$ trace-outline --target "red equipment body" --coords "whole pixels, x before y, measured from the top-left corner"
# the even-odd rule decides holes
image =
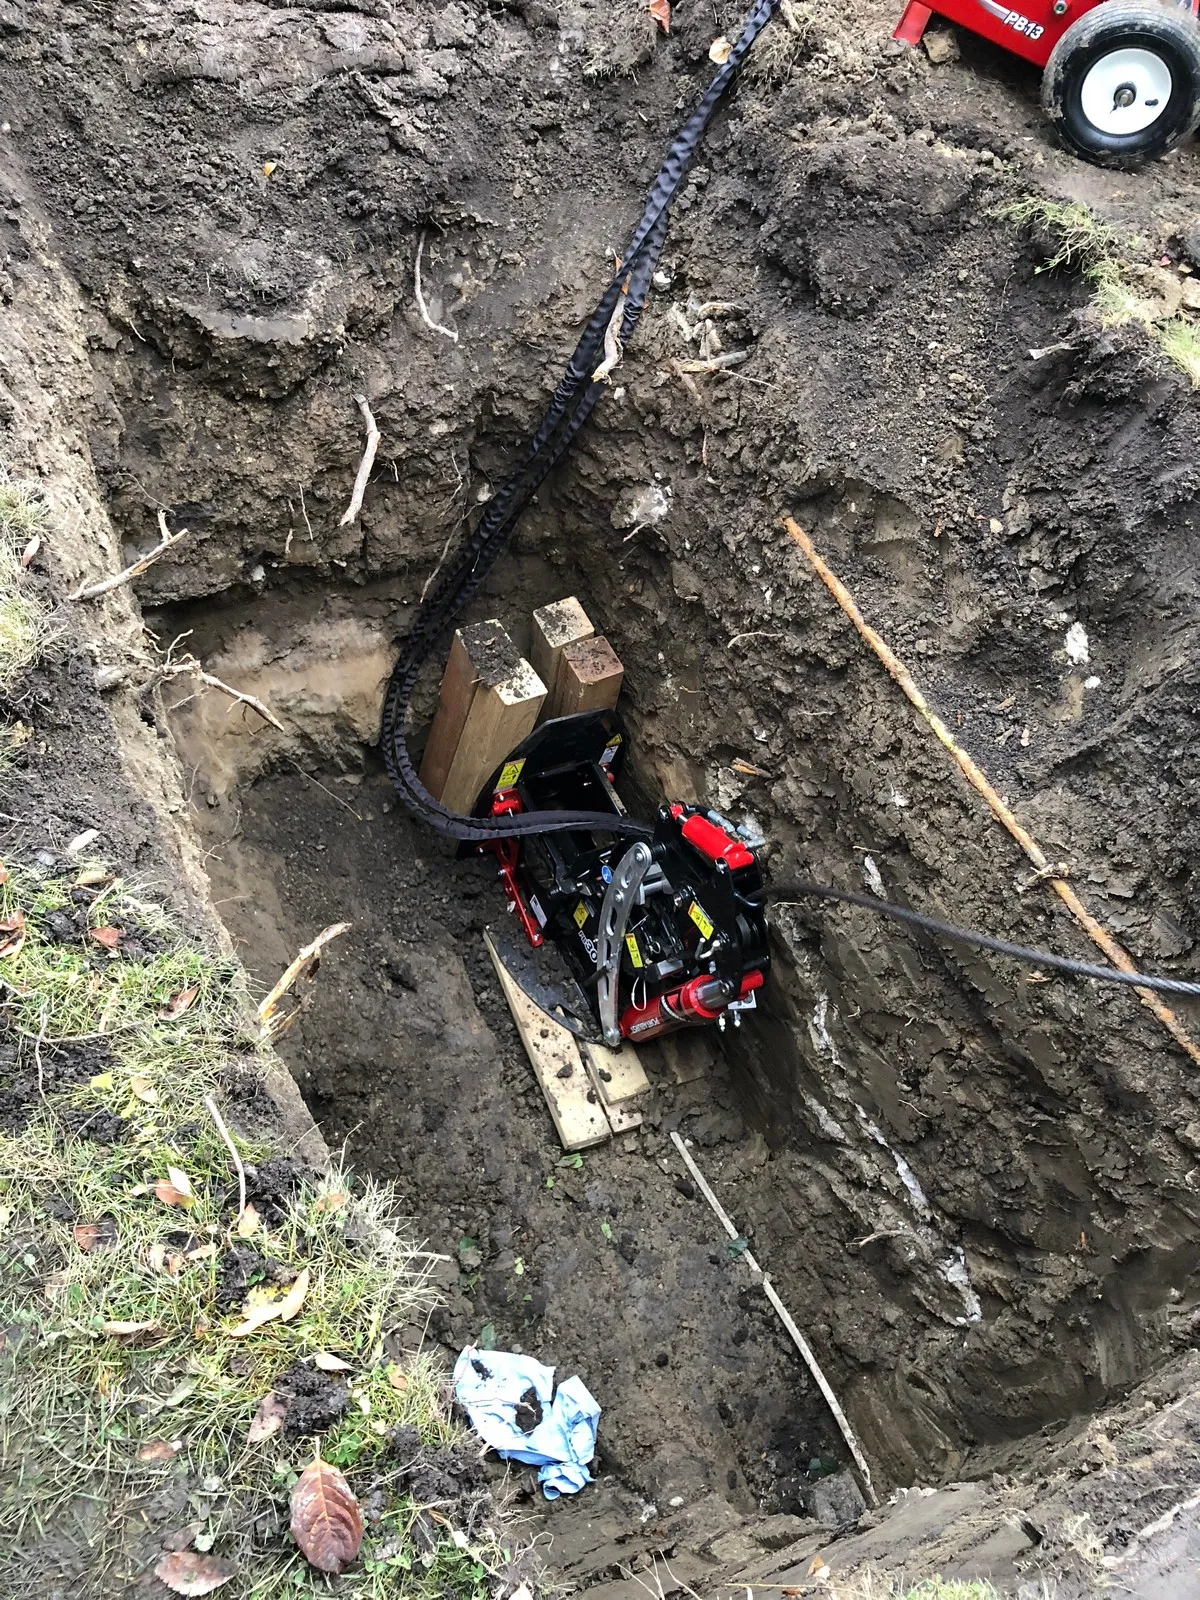
[[[1030,0],[1019,9],[1004,4],[999,0],[938,0],[932,7],[919,0],[909,0],[892,37],[915,46],[920,42],[927,24],[934,13],[975,33],[1041,67],[1045,66],[1055,45],[1069,26],[1105,0]],[[1200,0],[1192,0],[1190,9],[1196,15]]]

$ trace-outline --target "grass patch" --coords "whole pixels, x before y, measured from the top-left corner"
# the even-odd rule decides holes
[[[458,1512],[419,1507],[403,1490],[403,1452],[439,1451],[455,1441],[440,1374],[428,1357],[393,1360],[387,1335],[431,1306],[426,1264],[400,1236],[390,1191],[334,1174],[261,1190],[269,1150],[238,1141],[261,1211],[249,1236],[237,1234],[238,1188],[230,1156],[203,1104],[231,1066],[257,1051],[237,965],[213,958],[179,935],[161,907],[98,866],[65,868],[11,867],[0,889],[0,1046],[0,1230],[0,1377],[11,1400],[0,1422],[0,1546],[6,1553],[6,1595],[42,1595],[85,1565],[91,1594],[119,1593],[157,1560],[167,1533],[235,1562],[240,1575],[220,1592],[272,1600],[312,1593],[354,1600],[484,1600],[508,1558],[492,1528],[451,1525]],[[375,1511],[358,1562],[338,1580],[308,1569],[287,1532],[290,1487],[315,1454],[311,1431],[280,1431],[252,1445],[246,1435],[265,1395],[318,1394],[321,1455],[344,1470],[360,1502]],[[293,1286],[304,1273],[308,1288],[294,1316],[239,1335],[247,1305]],[[154,1188],[173,1169],[186,1175],[190,1204],[168,1203]],[[312,1359],[319,1354],[347,1365],[327,1373]]]
[[[1141,326],[1165,358],[1187,376],[1193,387],[1200,387],[1200,322],[1180,312],[1170,299],[1155,293],[1151,274],[1160,269],[1147,258],[1152,254],[1148,241],[1113,229],[1080,202],[1058,202],[1039,196],[1025,196],[997,208],[996,216],[1030,232],[1046,256],[1038,272],[1065,270],[1079,272],[1091,286],[1090,310],[1103,328],[1135,324]]]
[[[989,1581],[944,1579],[939,1574],[914,1582],[906,1578],[872,1569],[867,1569],[846,1580],[833,1579],[829,1591],[830,1600],[1004,1600],[1001,1594]],[[1041,1600],[1052,1600],[1054,1590],[1042,1584],[1037,1591]]]
[[[40,606],[25,590],[21,557],[29,542],[45,525],[46,513],[44,504],[33,488],[0,470],[0,693],[8,692],[22,673],[36,661],[48,638],[48,622]]]

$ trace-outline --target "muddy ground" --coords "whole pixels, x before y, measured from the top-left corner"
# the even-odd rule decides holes
[[[698,1128],[714,1178],[828,1364],[884,1483],[967,1471],[992,1448],[1117,1396],[1194,1335],[1199,1121],[1192,1064],[1135,997],[1026,973],[847,913],[780,912],[773,987],[764,1014],[696,1085],[662,1082],[650,1132],[563,1177],[478,950],[493,891],[385,805],[372,744],[379,683],[426,579],[532,423],[718,34],[735,10],[679,5],[668,41],[636,6],[320,10],[226,3],[60,6],[2,10],[6,293],[19,299],[41,217],[85,298],[94,392],[71,399],[128,555],[150,547],[160,506],[190,540],[138,582],[163,644],[181,632],[213,671],[267,698],[290,730],[281,738],[209,695],[157,725],[178,739],[227,922],[261,978],[328,920],[356,921],[293,1057],[313,1110],[363,1165],[398,1176],[437,1247],[476,1238],[483,1261],[452,1288],[443,1337],[460,1341],[483,1322],[595,1380],[609,1411],[608,1459],[638,1493],[721,1491],[790,1509],[797,1472],[828,1443],[779,1334],[741,1294],[704,1215],[656,1164],[673,1118]],[[1176,263],[1192,238],[1200,154],[1193,144],[1138,176],[1096,172],[1057,152],[1036,108],[1036,78],[980,44],[939,68],[890,44],[888,10],[808,10],[799,35],[775,25],[675,209],[664,288],[572,460],[545,488],[476,610],[521,631],[532,605],[577,591],[627,664],[627,705],[645,791],[707,798],[763,827],[773,872],[874,887],[951,919],[1083,958],[1093,951],[961,783],[775,523],[793,511],[1043,846],[1140,963],[1196,973],[1196,397],[1135,329],[1103,331],[1080,314],[1087,292],[997,212],[1029,190],[1086,202]],[[361,521],[338,527],[361,447],[355,392],[368,394],[384,438]],[[683,382],[670,364],[714,337],[750,356],[731,376]],[[459,340],[428,331],[415,309],[412,270],[421,239],[428,308]],[[115,695],[132,700],[140,670],[131,656]],[[1087,661],[1066,653],[1072,623],[1087,634]]]

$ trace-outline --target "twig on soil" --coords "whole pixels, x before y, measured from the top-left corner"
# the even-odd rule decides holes
[[[751,1271],[761,1276],[762,1288],[797,1348],[826,1401],[860,1475],[868,1504],[873,1507],[878,1505],[869,1467],[847,1418],[813,1352],[778,1295],[770,1279],[749,1250],[743,1250],[742,1258]],[[671,1139],[705,1199],[731,1239],[740,1240],[738,1231],[708,1184],[679,1133],[672,1131]]]
[[[73,601],[95,598],[116,588],[144,572],[166,552],[185,538],[190,530],[184,528],[173,534],[168,530],[164,512],[160,509],[157,514],[160,531],[160,543],[151,551],[117,574],[99,582],[83,585],[68,598]]]
[[[354,522],[360,513],[366,488],[374,462],[381,435],[365,395],[356,394],[354,398],[361,412],[367,431],[366,442],[356,477],[349,505],[339,521],[339,526],[345,526]]]
[[[298,484],[301,510],[310,542],[314,542],[314,535],[306,508],[303,486]]]
[[[205,686],[219,690],[237,702],[249,706],[281,733],[286,733],[287,729],[257,697],[235,689],[201,668],[200,664],[194,657],[186,656],[176,661],[169,661],[156,670],[156,676],[161,681],[189,674],[193,675]]]
[[[260,1038],[263,1042],[271,1042],[285,1032],[300,1011],[301,1005],[281,1018],[277,1016],[278,1006],[284,997],[299,980],[312,978],[318,968],[322,951],[334,939],[349,930],[351,924],[346,921],[325,927],[308,945],[304,946],[259,1006]]]
[[[441,569],[444,563],[457,530],[457,526],[452,526],[437,562],[435,566],[427,578],[420,594],[420,603],[423,603],[429,590]]]
[[[221,1114],[211,1096],[205,1095],[204,1104],[210,1115],[232,1158],[238,1176],[239,1192],[239,1204],[237,1220],[239,1223],[246,1209],[246,1177],[243,1165],[232,1138]]]
[[[628,279],[622,288],[604,334],[604,358],[592,373],[592,381],[607,381],[610,374],[621,360],[623,349],[620,338],[620,331],[624,317],[627,294]]]
[[[753,638],[778,639],[783,637],[783,633],[760,630],[753,631],[739,633],[730,637],[726,644],[726,648],[730,649],[734,644]]]
[[[421,266],[426,234],[422,229],[419,240],[415,263],[414,282],[415,296],[419,312],[424,323],[429,329],[446,337],[457,345],[459,338],[458,333],[432,320],[427,308],[422,289]]]
[[[911,674],[875,629],[866,622],[848,589],[820,556],[807,533],[789,516],[780,521],[857,631],[958,766],[967,782],[979,793],[995,817],[1011,835],[1040,874],[1047,873],[1047,882],[1091,940],[1119,970],[1135,974],[1138,970],[1127,952],[1089,911],[1066,880],[1056,874],[1041,847],[1020,822],[973,759],[959,746],[939,716],[932,710]],[[1137,987],[1133,990],[1195,1064],[1200,1065],[1200,1049],[1176,1016],[1152,990]]]

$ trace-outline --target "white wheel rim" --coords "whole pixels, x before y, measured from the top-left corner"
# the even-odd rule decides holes
[[[1173,88],[1171,71],[1166,61],[1157,53],[1145,48],[1127,47],[1112,51],[1098,59],[1085,75],[1081,88],[1081,109],[1088,122],[1103,134],[1116,136],[1136,134],[1151,126],[1166,110]]]

